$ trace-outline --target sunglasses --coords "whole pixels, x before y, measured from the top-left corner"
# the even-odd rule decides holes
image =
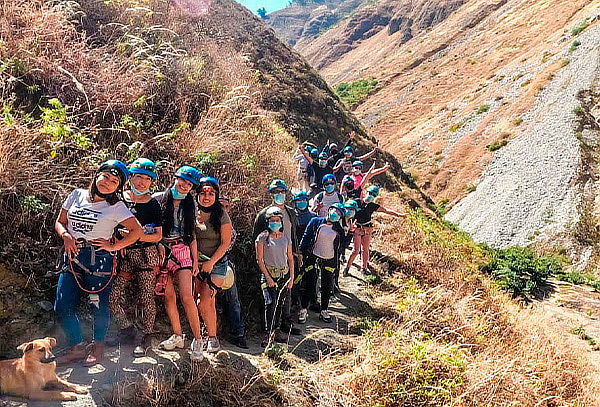
[[[334,182],[327,182],[322,185],[336,185],[336,183]]]

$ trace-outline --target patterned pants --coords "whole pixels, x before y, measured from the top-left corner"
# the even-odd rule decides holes
[[[120,271],[113,284],[110,299],[110,308],[114,319],[121,330],[132,326],[133,322],[128,315],[127,305],[131,306],[136,303],[127,295],[128,289],[135,279],[137,283],[137,288],[136,293],[142,306],[143,332],[150,335],[153,331],[157,310],[156,311],[155,294],[156,272],[160,264],[160,260],[157,247],[152,245],[150,247],[127,249],[120,264]]]

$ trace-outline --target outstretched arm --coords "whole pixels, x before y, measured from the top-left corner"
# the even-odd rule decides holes
[[[374,155],[377,151],[377,147],[370,152],[363,155],[357,158],[359,159],[357,160],[364,161],[368,159]]]
[[[388,214],[393,216],[405,218],[408,217],[408,213],[402,212],[402,213],[389,209],[386,208],[382,206],[380,206],[377,210],[376,212],[380,212]]]
[[[302,145],[299,145],[298,150],[298,152],[302,154],[307,160],[311,165],[314,161],[310,156],[310,155]]]

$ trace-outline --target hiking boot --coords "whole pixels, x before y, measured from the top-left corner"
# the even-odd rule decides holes
[[[231,338],[229,342],[238,347],[244,349],[249,349],[249,347],[244,336],[241,336],[237,337]]]
[[[210,353],[216,353],[220,351],[221,349],[220,343],[217,337],[209,337],[207,343],[207,352]]]
[[[283,324],[282,324],[280,328],[280,330],[286,334],[296,335],[300,335],[302,333],[300,329],[299,328]]]
[[[57,365],[68,364],[82,361],[87,355],[87,345],[84,341],[80,343],[75,345],[65,351],[61,356],[57,357],[56,361]]]
[[[102,362],[104,356],[105,342],[93,342],[88,348],[88,354],[83,363],[83,367],[91,367]]]
[[[331,317],[328,312],[327,310],[323,310],[320,312],[319,319],[322,320],[322,321],[327,323],[331,322]]]
[[[201,338],[199,339],[194,338],[190,346],[191,354],[191,360],[194,362],[199,362],[203,360],[204,356],[203,352],[204,342]]]
[[[185,334],[180,336],[181,335],[173,334],[167,339],[163,341],[159,344],[159,348],[162,349],[169,351],[173,350],[176,348],[183,349],[185,345]]]
[[[111,338],[106,341],[106,346],[113,347],[120,345],[130,344],[133,343],[136,336],[136,332],[135,327],[131,326],[120,330],[116,337]]]
[[[304,308],[303,308],[299,311],[298,322],[301,324],[305,324],[307,321],[308,310]]]

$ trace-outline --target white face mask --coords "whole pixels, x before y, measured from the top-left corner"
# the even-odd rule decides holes
[[[352,172],[357,175],[361,174],[362,170],[361,172],[361,168],[354,168],[353,167]]]
[[[325,159],[321,159],[319,160],[319,164],[322,168],[323,167],[327,166],[328,161]]]

